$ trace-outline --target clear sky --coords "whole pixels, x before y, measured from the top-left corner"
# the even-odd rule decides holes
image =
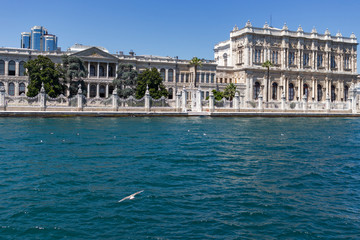
[[[31,26],[38,25],[46,27],[50,33],[58,36],[59,41],[58,45],[64,50],[76,43],[106,47],[112,54],[120,50],[127,54],[131,48],[138,55],[148,54],[173,57],[178,56],[182,59],[189,59],[195,56],[200,58],[213,59],[213,47],[217,42],[227,40],[230,32],[236,23],[241,29],[249,19],[255,27],[262,27],[265,21],[269,22],[272,15],[272,26],[281,28],[285,21],[291,30],[297,30],[300,23],[305,32],[310,32],[315,25],[319,33],[324,33],[327,27],[333,36],[339,31],[348,38],[353,31],[357,37],[360,37],[360,26],[359,22],[360,0],[314,0],[310,1],[306,0],[299,1],[289,0],[285,1],[275,0],[271,1],[211,0],[125,0],[84,1],[68,0],[57,1],[41,0],[0,0],[0,46],[7,47],[20,47],[20,32],[30,31]]]

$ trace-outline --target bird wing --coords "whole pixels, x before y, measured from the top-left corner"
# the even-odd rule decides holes
[[[131,194],[130,196],[128,196],[118,201],[118,202],[122,202],[123,201],[130,198]]]
[[[127,199],[131,199],[132,198],[136,195],[143,192],[145,190],[141,190],[141,191],[134,193],[118,201],[119,202],[121,202]]]

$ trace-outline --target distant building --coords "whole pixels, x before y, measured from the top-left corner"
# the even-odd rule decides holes
[[[33,26],[35,27],[31,28],[31,33],[27,32],[25,32],[21,33],[21,48],[32,49],[42,51],[53,51],[57,50],[57,38],[56,36],[52,34],[48,34],[48,30],[45,28],[41,26]]]

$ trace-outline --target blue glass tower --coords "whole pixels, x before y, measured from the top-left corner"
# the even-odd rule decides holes
[[[31,30],[31,49],[42,51],[44,51],[44,35],[47,34],[47,30],[44,27],[40,26],[34,26]]]
[[[57,49],[57,40],[58,40],[56,36],[52,34],[48,34],[48,33],[47,29],[42,26],[33,26],[35,27],[31,28],[31,33],[25,32],[21,33],[21,48],[34,49],[34,50],[45,51],[56,51]]]
[[[31,34],[28,32],[22,32],[21,35],[21,48],[24,48],[29,49],[30,47],[30,40]]]
[[[53,51],[57,50],[57,37],[54,35],[49,34],[44,36],[44,51]]]

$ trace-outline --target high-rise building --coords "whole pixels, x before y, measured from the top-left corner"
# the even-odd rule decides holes
[[[56,36],[52,34],[48,34],[48,30],[42,26],[33,26],[35,27],[31,28],[31,33],[25,32],[21,33],[21,48],[25,48],[37,50],[42,51],[53,51],[57,50],[57,38]]]

